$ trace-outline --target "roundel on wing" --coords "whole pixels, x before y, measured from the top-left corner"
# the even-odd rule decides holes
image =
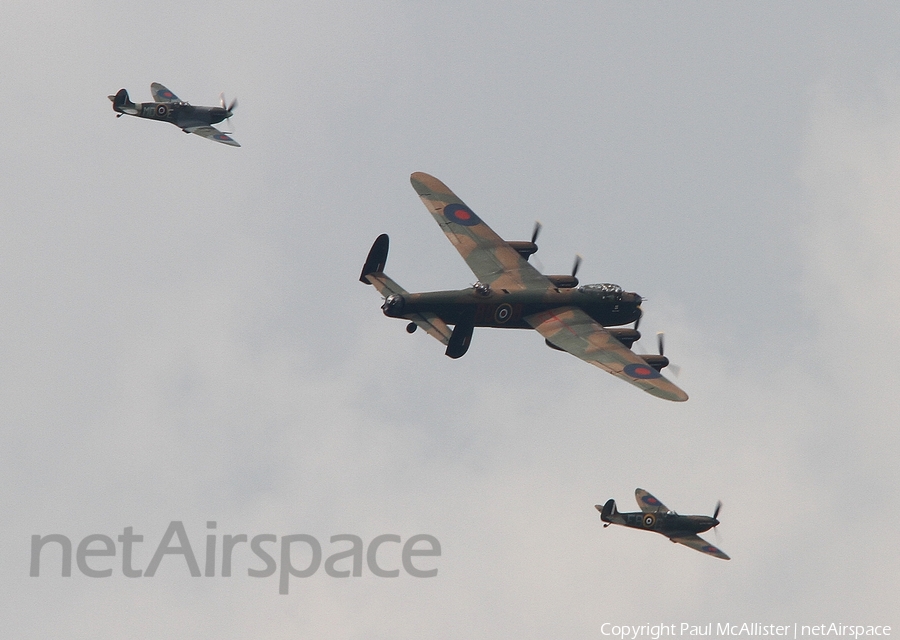
[[[443,213],[448,220],[464,226],[473,226],[482,222],[476,214],[466,207],[459,204],[449,204],[444,207]]]
[[[507,303],[503,303],[497,307],[494,314],[494,318],[497,323],[502,324],[506,323],[510,319],[512,315],[512,309],[511,305]]]
[[[661,377],[661,374],[655,369],[649,365],[644,363],[633,363],[624,367],[623,372],[631,377],[639,379],[653,379]]]
[[[167,99],[174,99],[175,95],[169,90],[167,89],[163,89],[165,90],[159,92],[159,95]]]
[[[653,506],[659,506],[660,502],[653,496],[649,494],[645,494],[641,499],[646,504]]]
[[[655,514],[648,513],[643,516],[642,522],[645,528],[652,528],[656,522],[656,518]]]
[[[700,550],[707,553],[719,553],[720,551],[719,549],[711,545],[706,545],[702,547],[701,546]]]

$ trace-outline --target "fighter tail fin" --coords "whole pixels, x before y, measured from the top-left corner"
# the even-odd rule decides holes
[[[118,113],[126,113],[132,115],[136,115],[137,113],[136,105],[130,99],[126,89],[122,88],[114,95],[108,96],[112,102],[114,111]]]
[[[602,508],[600,517],[602,521],[607,522],[611,522],[614,516],[618,515],[616,504],[614,499],[609,499]],[[596,508],[600,509],[599,504]]]

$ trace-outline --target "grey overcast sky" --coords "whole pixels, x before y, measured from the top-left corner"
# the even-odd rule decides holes
[[[545,2],[33,2],[6,0],[0,5],[0,294],[0,586],[0,617],[10,638],[601,638],[601,625],[672,623],[855,624],[900,626],[898,363],[900,357],[900,12],[893,3]],[[546,272],[565,273],[580,252],[582,282],[614,282],[645,296],[645,344],[661,329],[690,401],[678,405],[658,400],[544,344],[534,332],[476,331],[469,354],[452,362],[437,342],[381,315],[379,295],[356,280],[372,239],[384,231],[392,237],[387,272],[411,291],[466,287],[474,279],[409,186],[413,170],[437,175],[506,239],[527,239],[537,218],[544,224],[537,257]],[[46,547],[39,577],[29,577],[31,535],[117,536],[134,527],[134,568],[145,569],[171,521],[182,522],[202,569],[206,534],[229,535],[313,535],[328,555],[344,548],[329,537],[431,534],[441,542],[441,558],[418,558],[436,577],[330,577],[323,568],[279,595],[279,577],[248,577],[264,565],[245,545],[235,547],[232,577],[192,578],[181,555],[165,556],[154,578],[124,576],[121,556],[88,558],[91,567],[113,569],[109,578],[61,577],[58,547]],[[612,497],[630,511],[634,487],[644,487],[680,513],[709,513],[721,498],[719,544],[733,559],[725,563],[641,532],[602,528],[593,505]],[[237,96],[233,149],[135,117],[116,120],[106,96],[125,86],[135,101],[148,101],[153,80],[197,105]],[[399,545],[386,543],[382,564],[399,568]]]

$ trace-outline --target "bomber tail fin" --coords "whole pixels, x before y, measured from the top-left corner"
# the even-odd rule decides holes
[[[384,273],[389,247],[389,238],[387,234],[381,234],[375,240],[369,252],[360,276],[360,281],[365,284],[375,284],[367,278],[370,274],[379,273]]]
[[[135,104],[130,99],[126,89],[122,88],[114,95],[107,96],[112,101],[114,110],[121,115],[122,114],[137,115],[138,112]]]
[[[387,234],[381,234],[374,242],[370,250],[360,276],[360,281],[365,284],[373,285],[385,299],[396,294],[403,295],[408,293],[405,289],[384,273],[389,245],[389,239]],[[453,333],[442,319],[435,314],[426,312],[401,315],[412,322],[406,327],[409,333],[415,332],[416,328],[421,328],[444,345],[449,345],[451,337]]]

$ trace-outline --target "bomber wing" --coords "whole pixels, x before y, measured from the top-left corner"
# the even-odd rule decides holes
[[[669,538],[674,542],[687,546],[691,548],[715,557],[726,560],[730,560],[729,556],[716,547],[710,544],[695,534],[692,535]]]
[[[412,314],[405,316],[444,345],[448,345],[452,332],[446,323],[433,313],[425,312]],[[408,292],[383,272],[373,272],[362,276],[371,284],[385,297],[395,294],[404,294]]]
[[[439,225],[479,280],[495,289],[504,289],[508,291],[528,289],[547,289],[553,286],[551,282],[524,259],[485,223],[441,181],[425,173],[417,172],[411,175],[411,184]]]
[[[655,396],[672,401],[684,401],[688,399],[687,394],[663,376],[635,353],[626,347],[582,310],[571,306],[565,306],[527,316],[523,318],[553,345],[617,376]]]
[[[635,498],[639,506],[643,512],[668,512],[668,508],[652,495],[643,489],[637,488],[635,491]]]
[[[151,84],[151,89],[153,97],[156,102],[182,102],[174,93],[164,86],[155,82]]]
[[[211,126],[207,125],[200,126],[193,126],[185,127],[184,130],[215,141],[231,146],[240,147],[241,145],[236,141],[226,134]]]

